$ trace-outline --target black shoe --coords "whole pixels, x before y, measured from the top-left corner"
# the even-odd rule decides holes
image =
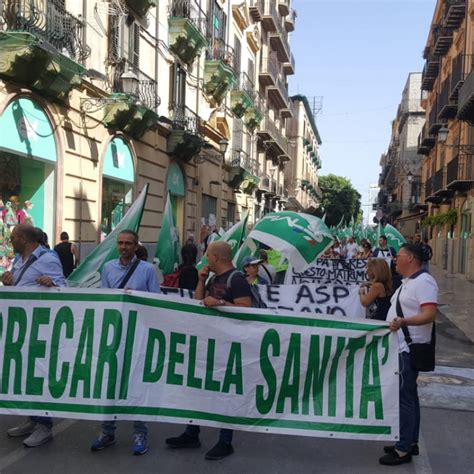
[[[411,453],[409,453],[403,456],[400,456],[397,451],[394,450],[393,452],[386,454],[379,459],[379,463],[383,465],[400,465],[400,464],[412,462],[412,457]]]
[[[412,446],[410,454],[413,456],[415,456],[419,455],[419,449],[418,444],[417,444],[412,445]],[[389,454],[390,453],[394,452],[395,448],[394,444],[390,446],[384,446],[384,449],[383,447],[384,452]]]
[[[167,445],[171,448],[177,449],[182,448],[200,448],[201,444],[198,436],[194,437],[187,434],[188,433],[184,433],[177,437],[167,438],[165,441]]]
[[[219,460],[224,458],[230,455],[234,452],[232,444],[223,442],[224,441],[219,440],[215,446],[205,454],[205,459],[210,460]]]

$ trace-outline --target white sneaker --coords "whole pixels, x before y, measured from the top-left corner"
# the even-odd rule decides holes
[[[41,445],[45,443],[53,438],[52,429],[42,424],[38,424],[37,427],[30,436],[23,441],[23,444],[27,447],[36,447]]]
[[[11,428],[7,430],[7,435],[11,437],[19,437],[31,434],[35,429],[37,425],[37,423],[32,421],[28,418],[26,421],[19,425],[15,427]]]

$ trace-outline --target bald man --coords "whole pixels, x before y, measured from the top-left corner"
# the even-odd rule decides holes
[[[230,306],[252,307],[250,286],[243,274],[235,269],[232,263],[232,252],[229,244],[222,241],[217,241],[210,244],[207,251],[208,266],[203,267],[199,272],[199,279],[195,294],[195,298],[202,301],[206,307]],[[199,439],[200,427],[196,425],[188,425],[184,433],[177,437],[166,439],[166,444],[171,448],[199,448],[201,444]],[[209,460],[218,460],[233,454],[232,442],[233,430],[227,429],[221,429],[219,439],[216,445],[206,453],[205,458]],[[211,271],[215,273],[206,286],[206,281]]]

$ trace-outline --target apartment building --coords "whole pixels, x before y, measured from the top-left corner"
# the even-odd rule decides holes
[[[45,229],[54,244],[61,230],[68,231],[72,240],[80,243],[83,253],[87,253],[101,237],[111,231],[147,182],[150,187],[140,233],[144,244],[156,243],[166,199],[170,196],[181,240],[192,234],[198,240],[204,224],[227,228],[248,209],[252,222],[263,212],[283,208],[286,190],[285,169],[292,156],[286,134],[286,120],[292,116],[288,94],[288,76],[295,73],[295,63],[289,47],[289,34],[294,30],[296,15],[289,0],[246,1],[212,0],[3,0],[0,4],[0,188],[2,203],[32,202],[30,213],[35,224]]]
[[[412,236],[420,230],[421,223],[426,213],[426,206],[421,203],[421,171],[423,155],[418,154],[418,138],[425,121],[425,112],[420,103],[422,73],[410,73],[405,84],[395,120],[393,121],[391,139],[387,153],[382,156],[380,164],[382,168],[379,180],[380,189],[378,206],[384,213],[384,219],[392,224],[396,224],[402,234],[408,236]]]
[[[422,88],[424,92],[422,104],[426,111],[426,121],[419,138],[418,152],[424,155],[422,167],[422,200],[429,206],[425,229],[434,250],[434,259],[436,263],[451,272],[465,275],[469,279],[474,279],[474,249],[472,235],[472,216],[474,208],[474,137],[473,133],[474,115],[474,74],[472,66],[473,50],[472,36],[474,31],[471,19],[474,12],[474,5],[466,0],[438,0],[435,9],[424,53],[425,65],[422,76]]]
[[[294,115],[289,121],[287,130],[294,153],[293,163],[287,169],[286,175],[289,191],[288,201],[286,205],[286,209],[312,213],[319,207],[319,203],[322,196],[318,183],[318,172],[322,165],[320,151],[321,139],[316,124],[312,109],[307,97],[302,95],[291,96],[290,104]]]

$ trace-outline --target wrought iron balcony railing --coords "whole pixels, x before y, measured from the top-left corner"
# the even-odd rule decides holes
[[[254,97],[255,93],[255,89],[253,81],[249,78],[248,74],[244,72],[241,72],[236,81],[234,85],[234,89],[236,90],[240,90],[244,91],[252,98]]]
[[[258,161],[250,158],[248,154],[242,150],[237,150],[232,150],[232,154],[231,167],[235,167],[235,168],[239,167],[244,169],[249,172],[255,175],[258,175]]]
[[[170,17],[186,18],[190,20],[194,25],[203,35],[203,36],[207,37],[208,27],[208,18],[206,14],[203,10],[198,3],[192,0],[173,0],[173,1],[169,9],[169,13]]]
[[[39,37],[57,52],[61,53],[78,62],[82,62],[90,55],[91,51],[84,41],[85,35],[84,22],[67,11],[59,0],[50,0],[46,1],[36,0],[3,0],[3,9],[0,4],[0,12],[7,30],[26,31]]]
[[[234,62],[235,58],[234,50],[230,45],[226,44],[224,40],[220,38],[213,38],[210,42],[209,46],[206,50],[206,60],[221,61],[229,66],[235,70],[235,66]]]
[[[151,110],[156,111],[160,103],[160,98],[158,95],[158,84],[154,79],[148,76],[129,61],[123,58],[122,61],[114,66],[113,87],[114,92],[122,92],[121,75],[127,71],[131,71],[138,77],[139,81],[138,97],[141,103]]]
[[[201,120],[199,116],[194,112],[183,104],[174,104],[172,108],[172,118],[173,128],[177,130],[183,130],[196,135],[200,135],[200,126]]]

